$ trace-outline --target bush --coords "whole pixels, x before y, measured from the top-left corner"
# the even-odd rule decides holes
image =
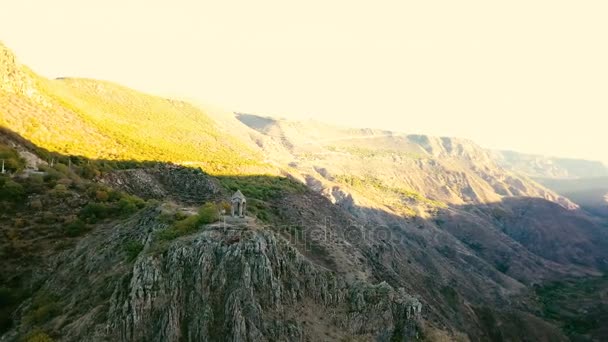
[[[25,166],[25,160],[19,156],[17,151],[7,146],[2,145],[4,146],[0,146],[0,165],[4,159],[4,166],[6,171],[12,172],[16,172],[22,170]]]
[[[201,225],[215,222],[219,220],[219,214],[216,205],[213,203],[208,202],[201,207],[198,214],[187,217],[174,223],[171,228],[161,231],[158,235],[161,240],[172,240],[178,237],[190,234],[198,230]]]
[[[121,198],[118,202],[117,207],[118,205],[118,210],[121,215],[127,215],[131,214],[144,207],[145,207],[145,201],[137,197],[128,195]]]
[[[67,165],[60,163],[56,163],[54,166],[55,169],[59,172],[64,175],[68,175],[70,172],[70,171]]]
[[[46,172],[43,178],[45,183],[49,184],[51,187],[55,185],[56,182],[60,179],[64,178],[64,175],[59,172],[53,168],[52,168],[48,166],[43,166],[39,167],[39,169],[45,172]]]
[[[218,210],[215,204],[208,202],[203,205],[199,210],[198,214],[200,223],[206,224],[215,222],[219,220],[219,215]]]
[[[194,216],[187,217],[187,218],[176,222],[174,225],[172,229],[176,230],[177,232],[182,233],[179,235],[184,235],[196,231],[200,223],[199,217],[196,215],[192,215]]]
[[[77,170],[77,174],[86,179],[93,179],[101,175],[101,173],[94,165],[88,164],[87,165],[83,165],[78,168]]]
[[[81,220],[77,220],[68,224],[64,227],[64,231],[65,235],[72,237],[80,236],[81,235],[89,231],[90,229],[86,224],[86,223]]]
[[[230,202],[224,200],[219,204],[220,210],[222,210],[226,213],[230,213],[231,211],[231,203],[228,203]]]
[[[81,209],[79,216],[82,219],[90,223],[94,223],[101,219],[108,217],[111,211],[111,209],[108,205],[99,203],[90,203]]]
[[[65,185],[58,182],[54,187],[49,193],[53,196],[59,198],[63,198],[70,197],[71,193],[70,193]]]
[[[103,202],[107,201],[109,198],[109,196],[107,192],[102,190],[97,190],[95,196],[96,200]]]
[[[142,250],[143,250],[144,246],[141,242],[133,240],[128,242],[125,246],[125,253],[126,251],[128,261],[132,261],[135,260]]]
[[[40,331],[38,331],[30,334],[25,340],[27,342],[53,342],[54,340],[45,333]]]
[[[37,295],[32,302],[30,310],[25,317],[26,322],[30,324],[40,324],[45,322],[60,314],[61,312],[61,307],[57,298],[45,292]]]
[[[4,200],[12,202],[17,202],[23,200],[25,196],[25,191],[21,184],[17,183],[10,179],[3,177],[0,180],[0,200]]]
[[[94,198],[104,200],[108,200],[100,203],[96,202],[90,202],[80,210],[79,217],[89,223],[94,223],[100,220],[112,217],[127,216],[137,211],[137,210],[145,207],[146,202],[138,197],[124,194],[120,192],[95,189],[90,193]]]
[[[26,180],[25,178],[25,182],[23,185],[29,195],[34,193],[39,194],[46,192],[46,187],[44,183],[44,179],[43,176],[35,174],[31,174]]]

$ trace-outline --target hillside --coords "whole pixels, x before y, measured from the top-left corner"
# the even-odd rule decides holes
[[[112,83],[83,79],[63,79],[49,80],[36,75],[26,67],[20,65],[11,52],[0,43],[0,69],[2,73],[0,93],[0,125],[7,127],[35,143],[52,151],[97,159],[122,160],[153,160],[200,166],[211,172],[220,173],[245,173],[263,170],[267,167],[258,161],[260,156],[236,139],[228,132],[220,130],[204,111],[184,102],[147,95]]]
[[[107,82],[79,79],[46,80],[18,63],[9,50],[0,46],[0,157],[6,161],[7,173],[0,175],[0,255],[4,261],[0,275],[0,341],[51,338],[62,341],[98,340],[211,341],[339,340],[386,341],[426,340],[567,341],[563,320],[543,315],[547,302],[535,295],[537,287],[567,278],[596,278],[608,269],[608,233],[605,220],[580,209],[577,204],[519,173],[504,168],[496,157],[469,140],[364,129],[340,128],[312,121],[300,122],[251,115],[202,110],[187,103],[147,95]],[[247,197],[248,217],[241,219],[218,215],[237,188]],[[564,319],[574,320],[570,311]]]
[[[258,145],[279,163],[290,166],[297,171],[301,178],[325,188],[336,186],[356,188],[359,180],[395,192],[404,191],[428,204],[432,202],[457,205],[498,202],[505,197],[534,197],[546,199],[560,204],[568,209],[576,209],[576,204],[527,178],[506,170],[499,166],[489,153],[471,141],[446,137],[439,138],[420,135],[408,135],[397,132],[334,127],[314,122],[300,122],[268,118],[245,114],[236,114],[238,120],[263,136],[257,139]],[[388,195],[385,190],[380,196]],[[282,153],[276,153],[280,148]]]
[[[71,165],[44,166],[42,159],[37,159],[44,176],[31,175],[5,181],[1,190],[20,188],[23,197],[2,197],[2,222],[12,222],[2,226],[3,256],[2,301],[16,312],[3,312],[7,331],[0,340],[12,341],[20,337],[40,338],[45,335],[65,341],[114,339],[123,340],[223,340],[226,335],[233,340],[342,340],[408,340],[416,336],[431,341],[451,336],[464,339],[463,330],[473,339],[485,339],[490,334],[560,339],[560,333],[552,326],[528,315],[522,308],[492,309],[494,301],[507,300],[498,288],[521,286],[494,272],[475,256],[468,262],[480,268],[470,281],[453,277],[451,285],[441,285],[439,270],[460,278],[463,272],[438,259],[443,250],[419,250],[426,238],[408,227],[387,237],[381,230],[357,240],[356,232],[365,233],[366,226],[353,226],[358,219],[293,180],[262,176],[210,176],[193,169],[159,163],[116,162],[111,166],[95,161],[80,160]],[[193,204],[224,200],[237,187],[251,200],[250,219],[188,225]],[[0,146],[16,155],[30,155],[63,159],[58,155],[46,152],[10,134],[3,133]],[[484,289],[484,298],[469,302],[476,290]],[[527,326],[515,332],[507,327],[526,321]],[[406,245],[418,249],[404,255]],[[502,327],[482,320],[499,320]],[[418,315],[418,307],[424,308],[424,317]],[[319,239],[321,230],[330,237]]]

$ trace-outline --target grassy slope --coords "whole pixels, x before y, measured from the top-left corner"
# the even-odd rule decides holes
[[[66,79],[48,80],[38,76],[24,66],[8,67],[9,82],[14,82],[20,91],[0,91],[0,126],[7,127],[39,146],[61,153],[91,158],[164,161],[200,166],[211,173],[247,173],[252,170],[267,170],[266,166],[259,162],[260,156],[227,132],[222,131],[204,111],[186,103],[148,95],[108,82],[80,79]]]

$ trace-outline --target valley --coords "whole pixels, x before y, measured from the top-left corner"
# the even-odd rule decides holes
[[[0,341],[182,341],[323,341],[410,341],[532,341],[603,340],[607,334],[599,322],[605,317],[604,279],[608,266],[608,223],[600,200],[604,179],[555,181],[554,175],[602,176],[601,167],[555,168],[543,175],[525,158],[495,154],[469,140],[379,130],[338,127],[314,121],[297,121],[201,108],[184,102],[147,95],[112,83],[85,79],[45,79],[19,63],[10,50],[0,44],[0,158],[5,161],[6,174],[0,175],[0,253],[3,260],[0,279]],[[222,218],[221,211],[237,189],[247,198],[248,218]]]

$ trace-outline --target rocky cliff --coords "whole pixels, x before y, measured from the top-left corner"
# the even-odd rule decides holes
[[[254,223],[205,226],[201,233],[179,239],[167,245],[160,245],[154,234],[167,226],[158,221],[159,210],[149,209],[124,222],[94,233],[80,241],[73,249],[48,260],[44,272],[37,276],[46,280],[31,302],[19,309],[25,316],[16,330],[5,335],[2,340],[9,340],[32,329],[32,322],[26,318],[36,307],[36,296],[50,296],[61,308],[60,313],[42,325],[65,341],[99,340],[140,341],[235,341],[318,340],[363,337],[386,341],[414,338],[418,333],[421,303],[402,289],[395,289],[386,283],[347,282],[339,275],[309,261],[284,239]],[[128,243],[141,243],[144,247],[133,261],[128,260],[123,250]],[[79,280],[75,281],[74,274],[79,274]]]

